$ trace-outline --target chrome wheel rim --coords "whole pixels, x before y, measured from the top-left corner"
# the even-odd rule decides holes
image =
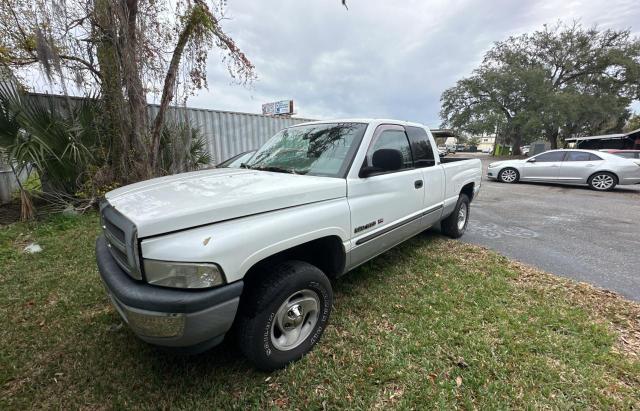
[[[612,176],[605,174],[599,174],[601,175],[596,175],[592,180],[592,185],[596,188],[600,190],[606,190],[612,187],[614,183],[614,180]]]
[[[460,207],[458,215],[457,224],[458,230],[461,230],[465,228],[468,213],[467,206],[464,202]]]
[[[307,339],[313,330],[318,320],[318,315],[320,308],[320,300],[317,293],[308,289],[304,289],[291,295],[284,301],[276,312],[275,318],[271,325],[270,336],[273,345],[277,350],[286,351],[294,349]]]
[[[501,176],[502,181],[509,183],[513,182],[517,179],[517,174],[515,170],[511,169],[507,169],[507,170],[502,171]]]

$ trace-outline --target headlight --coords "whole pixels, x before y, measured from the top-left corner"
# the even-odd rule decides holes
[[[216,286],[225,283],[221,269],[216,264],[202,263],[191,263],[171,262],[145,259],[144,262],[144,269],[146,278],[149,284],[167,287],[178,288],[207,288]]]
[[[499,165],[499,163],[497,162],[493,162],[495,163],[490,163],[488,166],[488,168],[493,168]]]

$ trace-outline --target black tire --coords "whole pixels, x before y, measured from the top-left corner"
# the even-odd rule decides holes
[[[452,238],[458,238],[462,236],[466,230],[469,220],[470,200],[466,194],[460,194],[458,201],[454,210],[448,217],[441,221],[441,229],[442,233]],[[464,223],[460,226],[459,221],[460,212],[463,208],[465,217]]]
[[[612,173],[606,172],[598,172],[590,176],[588,180],[588,184],[591,189],[598,191],[609,191],[613,190],[618,183],[618,177]]]
[[[498,174],[498,180],[503,183],[514,184],[512,183],[517,183],[519,180],[519,171],[514,168],[509,167],[502,169]],[[507,176],[510,176],[508,179]]]
[[[248,285],[241,299],[241,309],[237,331],[239,346],[244,355],[260,370],[270,371],[282,368],[288,364],[301,358],[311,350],[319,340],[325,330],[331,311],[333,296],[332,287],[326,275],[315,266],[302,261],[287,261],[266,269],[255,284]],[[307,327],[308,335],[295,346],[289,349],[277,348],[273,335],[280,329],[277,319],[277,312],[295,297],[296,293],[316,294],[318,306],[315,318],[315,325]],[[299,316],[303,329],[308,320]],[[293,312],[289,309],[287,313]]]

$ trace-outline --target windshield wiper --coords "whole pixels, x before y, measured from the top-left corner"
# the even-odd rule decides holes
[[[296,174],[295,170],[276,166],[251,166],[250,168],[254,170],[266,171],[275,172],[280,172],[285,173]]]

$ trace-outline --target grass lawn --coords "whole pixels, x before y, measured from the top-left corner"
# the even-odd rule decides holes
[[[309,356],[281,371],[269,374],[254,371],[229,341],[207,353],[191,357],[176,356],[151,347],[135,338],[108,303],[95,268],[93,246],[99,230],[96,214],[75,217],[57,217],[45,222],[0,227],[0,409],[33,408],[177,408],[200,409],[233,408],[457,408],[640,408],[640,306],[610,293],[544,274],[479,248],[427,234],[414,238],[335,282],[335,304],[330,324],[320,344]],[[40,254],[23,254],[22,248],[34,240],[44,248]]]

